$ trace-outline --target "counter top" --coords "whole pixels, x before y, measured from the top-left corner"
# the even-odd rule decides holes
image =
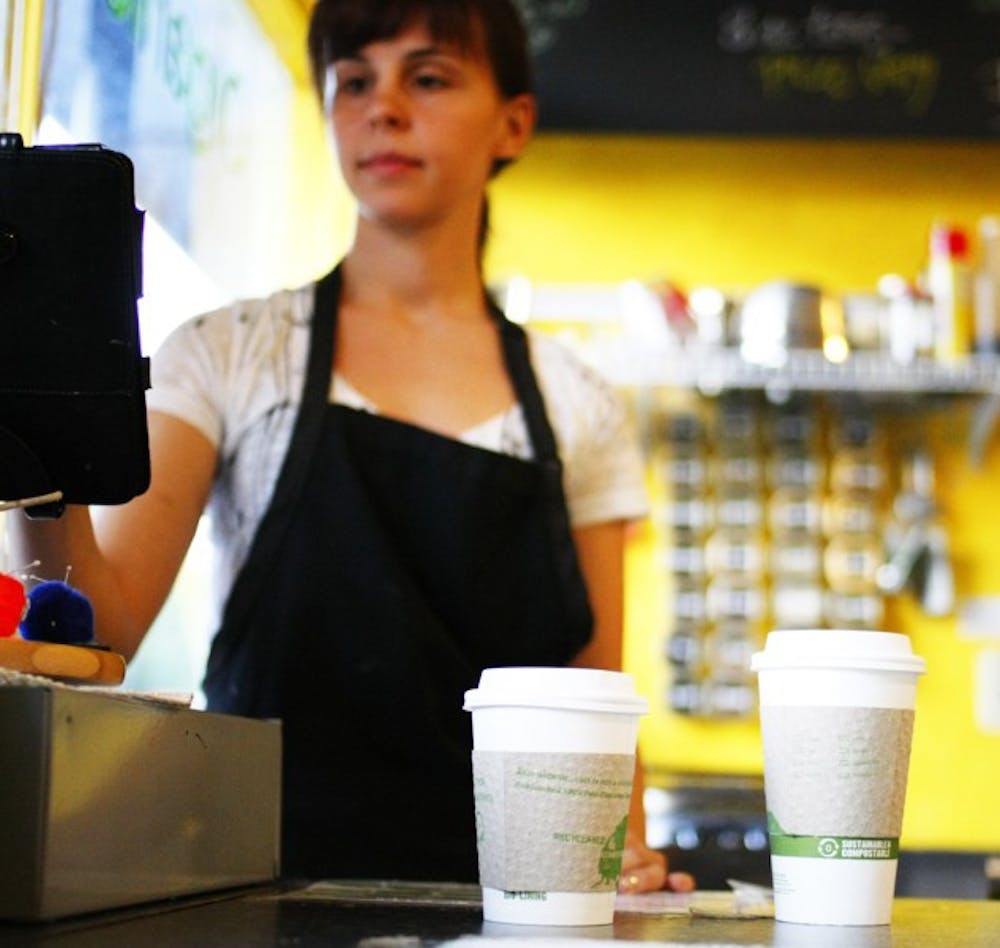
[[[539,948],[542,941],[560,940],[565,948],[576,948],[576,943],[600,941],[657,942],[663,948],[676,945],[730,946],[776,946],[786,948],[995,948],[1000,944],[1000,901],[897,899],[892,926],[868,928],[817,927],[777,923],[770,919],[721,919],[683,915],[652,915],[619,911],[612,926],[567,929],[502,925],[484,922],[477,902],[428,898],[406,902],[385,898],[364,899],[310,897],[305,886],[268,887],[39,924],[0,923],[0,945],[103,948],[111,943],[136,948],[147,946],[245,948],[285,945],[332,948],[415,948],[463,939],[463,948],[493,948],[497,939],[519,940],[523,948]]]

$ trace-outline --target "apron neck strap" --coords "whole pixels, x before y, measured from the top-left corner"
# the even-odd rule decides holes
[[[553,431],[545,409],[543,397],[530,360],[528,335],[523,328],[507,319],[494,301],[488,297],[490,308],[498,320],[504,357],[507,369],[522,409],[536,459],[547,464],[559,464],[558,452]]]
[[[319,280],[315,287],[309,350],[302,400],[302,408],[324,407],[327,403],[334,355],[336,320],[342,283],[341,264]]]

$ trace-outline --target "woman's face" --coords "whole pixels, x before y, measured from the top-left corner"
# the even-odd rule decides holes
[[[418,22],[391,39],[376,41],[362,48],[356,56],[335,61],[331,68],[332,98],[328,98],[339,161],[346,182],[357,199],[362,219],[398,228],[417,228],[444,220],[453,214],[467,214],[477,222],[485,186],[495,160],[516,158],[524,146],[533,128],[534,104],[530,95],[503,100],[486,57],[435,41],[423,23]]]

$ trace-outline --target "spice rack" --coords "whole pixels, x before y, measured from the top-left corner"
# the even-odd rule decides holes
[[[902,529],[893,504],[904,487],[896,464],[888,460],[904,447],[898,443],[879,459],[870,442],[824,441],[826,447],[797,445],[799,465],[820,465],[813,479],[768,475],[765,470],[792,447],[787,441],[746,443],[736,457],[718,439],[720,418],[751,404],[762,425],[825,417],[828,427],[853,416],[852,426],[869,419],[879,437],[894,442],[892,417],[947,407],[957,398],[974,400],[969,444],[973,458],[980,458],[1000,411],[1000,359],[986,354],[945,362],[925,358],[902,364],[881,353],[861,351],[840,362],[831,362],[818,350],[792,350],[781,367],[748,363],[737,349],[682,347],[653,359],[634,351],[615,363],[613,347],[605,347],[602,369],[616,384],[636,390],[638,408],[646,407],[650,450],[661,458],[658,474],[669,474],[661,523],[663,567],[671,577],[664,637],[664,658],[668,671],[663,703],[673,712],[698,718],[748,718],[754,716],[754,683],[745,672],[749,654],[760,646],[765,628],[824,625],[879,628],[889,592],[873,579],[893,551],[893,532]],[[700,404],[703,417],[714,418],[702,455],[666,431],[656,392],[685,395],[687,411]],[[699,497],[684,479],[701,462],[707,495]],[[734,460],[747,470],[759,469],[758,487],[736,483]],[[837,466],[850,456],[856,479],[838,482]],[[687,511],[713,510],[703,523],[683,521]],[[742,510],[757,511],[756,519],[738,516]],[[830,527],[831,512],[840,518],[839,528]],[[809,571],[802,564],[815,561],[821,565]],[[797,558],[800,566],[776,565]],[[878,484],[860,475],[876,473]]]

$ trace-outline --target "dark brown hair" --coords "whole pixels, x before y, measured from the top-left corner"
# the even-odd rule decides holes
[[[317,0],[311,16],[308,37],[308,48],[314,85],[322,98],[327,68],[337,59],[354,55],[367,44],[395,36],[416,20],[423,19],[435,40],[455,45],[466,51],[484,51],[502,97],[509,98],[534,91],[527,35],[522,21],[513,0]]]

